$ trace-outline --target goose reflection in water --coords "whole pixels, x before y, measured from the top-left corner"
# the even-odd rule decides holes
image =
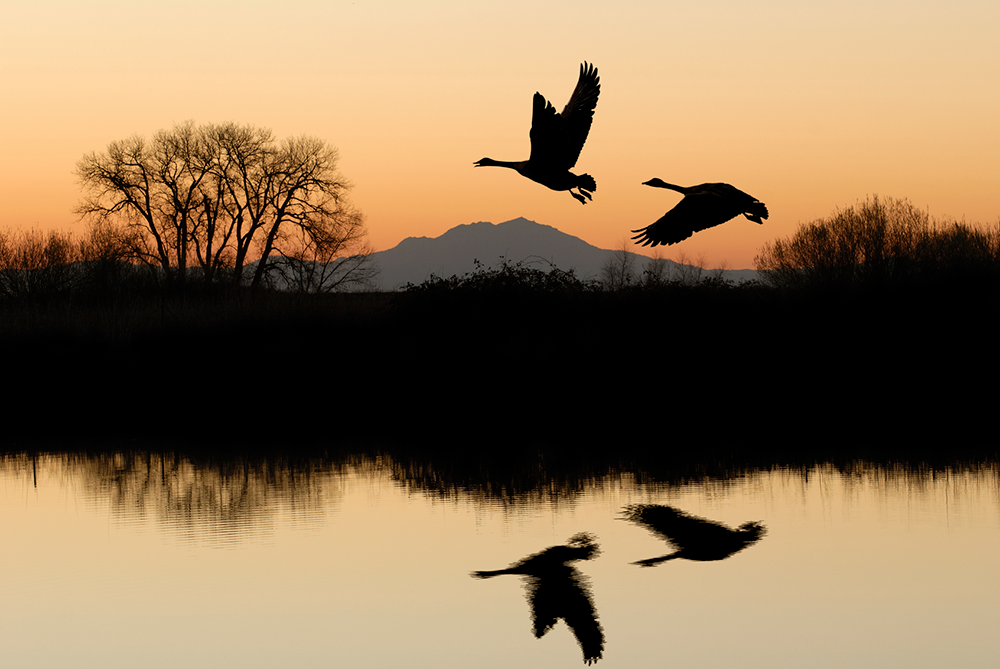
[[[671,559],[685,559],[697,561],[713,561],[725,559],[760,540],[767,531],[761,523],[752,521],[744,523],[734,530],[716,522],[692,516],[670,506],[638,504],[628,506],[624,508],[625,519],[643,525],[677,548],[675,552],[664,556],[637,561],[633,564],[649,567]]]
[[[590,664],[602,658],[604,644],[604,635],[584,575],[568,563],[579,560],[588,560],[598,556],[600,549],[593,536],[586,533],[579,533],[571,538],[566,545],[554,546],[532,555],[502,570],[472,572],[472,576],[483,579],[506,574],[515,574],[528,577],[526,587],[533,623],[533,633],[539,639],[550,630],[560,618],[564,619],[580,645],[585,663]]]

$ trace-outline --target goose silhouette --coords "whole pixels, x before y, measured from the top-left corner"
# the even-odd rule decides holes
[[[673,185],[655,178],[642,184],[654,187],[669,189],[685,194],[679,203],[651,225],[631,232],[640,233],[631,238],[643,246],[671,245],[691,237],[694,233],[722,224],[741,214],[760,225],[769,215],[765,205],[752,196],[726,183],[707,183],[689,187]]]
[[[588,174],[577,175],[569,171],[575,166],[589,133],[600,91],[600,82],[596,68],[584,62],[581,66],[577,85],[561,115],[538,91],[533,95],[532,122],[530,133],[531,150],[529,160],[517,162],[498,161],[490,158],[484,158],[474,163],[475,167],[490,166],[510,168],[527,178],[556,191],[569,191],[574,198],[584,204],[593,197],[591,193],[597,190],[596,180]]]
[[[692,516],[670,506],[638,504],[627,506],[623,511],[625,519],[644,526],[678,549],[673,553],[664,556],[638,561],[632,564],[649,567],[671,559],[686,559],[696,561],[713,561],[725,559],[760,540],[766,532],[766,528],[759,522],[752,521],[744,523],[735,530],[716,522]]]
[[[572,537],[566,545],[554,546],[527,557],[505,569],[473,572],[471,576],[483,579],[508,574],[527,576],[527,596],[531,612],[533,632],[536,638],[541,638],[562,618],[573,633],[583,653],[584,663],[590,664],[602,658],[604,646],[604,635],[585,578],[570,562],[591,559],[601,552],[593,536],[586,533],[580,533]]]

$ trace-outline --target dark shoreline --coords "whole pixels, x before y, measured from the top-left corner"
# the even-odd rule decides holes
[[[945,287],[838,293],[798,292],[728,284],[607,292],[474,291],[342,294],[322,296],[189,294],[128,302],[55,300],[45,304],[2,306],[0,338],[7,348],[7,436],[18,439],[177,439],[220,444],[337,441],[613,443],[623,440],[691,444],[804,443],[936,441],[942,444],[994,438],[998,363],[992,340],[1000,293],[987,287],[973,292]]]

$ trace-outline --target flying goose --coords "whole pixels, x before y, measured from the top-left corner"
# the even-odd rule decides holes
[[[724,223],[741,214],[760,225],[769,216],[765,205],[752,196],[726,183],[707,183],[689,187],[677,186],[655,178],[642,184],[654,187],[669,189],[685,194],[679,203],[653,224],[632,232],[639,233],[631,239],[644,246],[670,245],[686,239],[695,233]]]
[[[495,166],[513,169],[523,176],[556,191],[569,191],[572,196],[583,204],[592,198],[591,192],[596,190],[596,181],[588,174],[576,175],[569,171],[575,165],[589,133],[600,90],[600,82],[596,68],[584,62],[581,66],[577,85],[561,115],[538,91],[533,96],[532,123],[530,132],[531,150],[529,159],[521,162],[507,162],[484,158],[474,163],[475,167],[486,166]],[[572,192],[575,187],[579,192]]]

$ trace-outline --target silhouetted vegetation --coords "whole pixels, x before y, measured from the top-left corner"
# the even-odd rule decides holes
[[[956,222],[939,223],[907,201],[882,198],[876,196],[834,213],[829,217],[802,226],[792,237],[767,244],[756,258],[756,265],[764,281],[779,288],[842,290],[846,289],[941,285],[948,284],[960,290],[979,290],[983,281],[994,287],[1000,278],[1000,227],[979,227]]]
[[[0,234],[0,341],[5,345],[8,383],[17,389],[5,403],[9,434],[202,439],[216,443],[285,443],[302,439],[365,439],[463,445],[442,450],[451,457],[465,449],[508,455],[512,442],[561,445],[601,462],[602,449],[641,444],[653,455],[702,467],[705,457],[720,458],[760,440],[833,456],[862,436],[871,442],[861,454],[906,452],[917,447],[906,438],[947,442],[976,438],[996,402],[981,382],[1000,371],[989,352],[998,292],[988,269],[995,238],[965,226],[933,226],[914,248],[921,249],[919,281],[898,280],[909,261],[896,252],[860,256],[867,269],[841,263],[818,284],[812,268],[776,269],[765,281],[732,283],[710,272],[682,277],[658,270],[617,290],[540,263],[503,261],[462,276],[432,279],[399,292],[325,294],[257,289],[220,282],[165,283],[159,268],[130,264],[118,230],[100,223],[79,240],[61,233]],[[891,206],[883,218],[866,219],[893,231]],[[934,256],[948,281],[932,282]],[[875,266],[883,267],[881,282],[863,283],[857,276],[878,276]],[[928,230],[919,217],[911,218],[910,230]]]
[[[591,291],[597,288],[596,284],[579,279],[573,270],[564,271],[542,260],[538,261],[545,265],[544,269],[525,260],[512,262],[501,256],[499,266],[489,267],[474,258],[475,271],[445,278],[434,275],[420,284],[407,283],[401,290],[411,294],[440,294],[444,293],[475,294],[480,297],[520,295],[543,293],[575,293]]]
[[[607,290],[618,291],[626,289],[637,282],[635,267],[637,263],[637,257],[631,250],[627,239],[623,239],[620,245],[610,255],[601,269],[600,278],[601,285]],[[653,261],[653,268],[649,276],[659,279],[662,274],[662,266]]]
[[[234,124],[196,126],[191,121],[155,134],[150,142],[139,136],[111,143],[105,152],[87,154],[76,167],[85,195],[77,212],[114,230],[128,260],[157,267],[164,276],[182,284],[192,278],[188,268],[198,268],[197,277],[206,283],[220,282],[238,285],[247,282],[256,289],[271,278],[288,286],[310,290],[328,290],[371,279],[371,271],[362,260],[369,253],[363,215],[352,206],[347,196],[351,185],[336,170],[338,151],[317,138],[303,137],[277,142],[269,130]],[[272,268],[277,269],[280,278],[273,278]]]
[[[38,303],[58,298],[77,299],[99,296],[106,298],[140,289],[147,292],[156,283],[155,276],[144,268],[125,262],[128,255],[128,241],[105,224],[98,223],[91,226],[84,236],[79,238],[70,233],[55,231],[44,233],[37,230],[0,231],[0,301],[9,305]]]

